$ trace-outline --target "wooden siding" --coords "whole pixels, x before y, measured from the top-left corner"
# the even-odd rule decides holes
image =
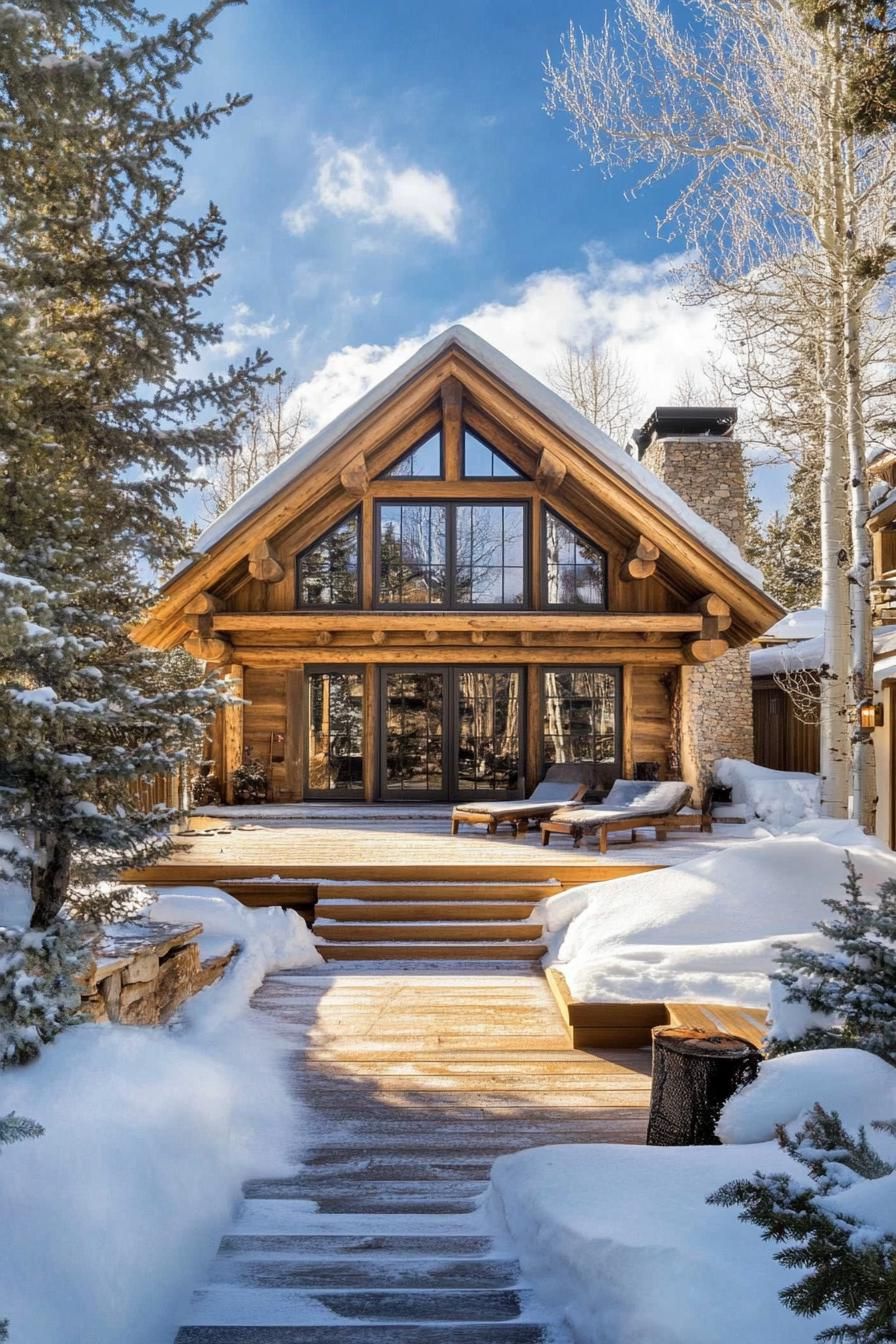
[[[243,693],[247,703],[244,709],[244,742],[269,770],[271,801],[278,801],[288,798],[286,774],[287,706],[287,673],[280,669],[246,667]],[[281,758],[271,764],[272,756]]]
[[[631,668],[632,705],[632,766],[640,762],[658,762],[664,775],[668,773],[669,756],[673,748],[673,736],[670,692],[680,674],[677,667],[646,667],[636,666]]]
[[[785,690],[770,678],[760,678],[753,681],[754,757],[756,763],[771,769],[817,773],[820,767],[820,734],[818,724],[807,724],[797,717],[791,699]]]

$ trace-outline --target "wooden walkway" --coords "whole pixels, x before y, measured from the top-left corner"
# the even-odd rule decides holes
[[[491,1162],[502,1153],[549,1143],[643,1142],[649,1087],[649,1054],[645,1051],[573,1051],[540,969],[517,965],[407,966],[358,963],[271,976],[254,999],[291,1043],[296,1095],[301,1103],[296,1130],[311,1141],[295,1178],[250,1181],[242,1209],[176,1341],[183,1344],[568,1344],[568,1335],[523,1281],[511,1248],[483,1204]]]

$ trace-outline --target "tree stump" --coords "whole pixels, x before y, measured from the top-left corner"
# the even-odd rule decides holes
[[[762,1056],[752,1044],[735,1036],[710,1033],[696,1028],[657,1028],[653,1034],[653,1072],[647,1143],[653,1145],[711,1145],[720,1143],[714,1132],[724,1104],[740,1088],[755,1079]]]

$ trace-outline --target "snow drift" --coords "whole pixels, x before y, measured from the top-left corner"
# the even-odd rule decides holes
[[[156,1344],[172,1338],[188,1300],[233,1213],[244,1180],[254,1174],[290,1174],[298,1157],[294,1099],[288,1095],[280,1043],[267,1020],[247,1007],[249,997],[267,972],[320,961],[310,934],[295,912],[247,909],[216,888],[167,895],[148,912],[161,922],[203,922],[210,938],[243,948],[222,979],[184,1006],[180,1022],[173,1029],[86,1025],[68,1029],[31,1065],[0,1073],[0,1113],[14,1110],[44,1125],[43,1137],[7,1148],[0,1158],[0,1225],[9,1230],[0,1259],[0,1307],[10,1322],[10,1344],[71,1344],[75,1338],[95,1344]]]
[[[775,1122],[798,1124],[815,1099],[839,1113],[851,1130],[865,1124],[876,1149],[890,1161],[896,1160],[896,1139],[869,1129],[871,1122],[896,1115],[896,1068],[858,1050],[833,1050],[788,1056],[762,1065],[759,1080],[730,1101],[723,1118],[727,1143],[720,1147],[650,1148],[627,1145],[580,1145],[537,1148],[499,1158],[492,1170],[491,1206],[507,1222],[523,1267],[544,1298],[565,1312],[578,1344],[719,1344],[719,1340],[810,1344],[821,1330],[842,1320],[833,1310],[812,1318],[798,1318],[779,1301],[778,1292],[803,1272],[787,1270],[773,1260],[774,1246],[763,1241],[759,1229],[739,1221],[736,1210],[707,1205],[706,1197],[727,1181],[761,1172],[789,1172],[804,1182],[806,1170],[786,1156],[775,1142],[743,1142],[744,1138],[772,1139]],[[882,1230],[896,1230],[895,1177],[864,1181],[828,1197],[827,1204]]]
[[[785,830],[808,818],[814,818],[819,815],[821,803],[821,776],[812,773],[776,771],[745,760],[733,758],[721,758],[713,764],[713,774],[720,783],[732,789],[732,802],[746,805],[749,814],[757,817],[774,831]]]
[[[767,978],[775,963],[775,942],[787,941],[821,947],[824,939],[812,926],[828,913],[821,901],[843,895],[845,847],[853,854],[865,895],[873,895],[884,880],[896,876],[896,854],[852,825],[837,822],[813,824],[778,837],[746,841],[675,867],[578,887],[542,902],[538,910],[549,936],[549,962],[561,968],[574,997],[584,1001],[666,1000],[724,1002],[765,1007],[769,998]]]

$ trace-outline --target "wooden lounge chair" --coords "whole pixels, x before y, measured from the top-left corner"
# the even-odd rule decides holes
[[[573,836],[574,847],[579,847],[584,836],[597,834],[601,853],[607,853],[609,831],[631,830],[633,842],[640,827],[655,828],[657,839],[665,840],[668,831],[683,826],[704,828],[705,822],[701,813],[688,814],[685,820],[679,815],[690,799],[690,786],[680,781],[667,781],[660,783],[624,780],[617,780],[601,805],[558,811],[541,825],[543,846],[549,844],[552,834],[564,834]]]
[[[549,817],[559,809],[570,809],[587,791],[591,777],[592,768],[590,764],[578,770],[567,764],[549,768],[544,780],[537,785],[529,799],[520,801],[488,801],[459,804],[454,807],[451,819],[451,834],[456,835],[461,824],[485,824],[490,834],[494,834],[499,824],[506,822],[512,826],[515,837],[526,834],[530,820],[536,822]]]

